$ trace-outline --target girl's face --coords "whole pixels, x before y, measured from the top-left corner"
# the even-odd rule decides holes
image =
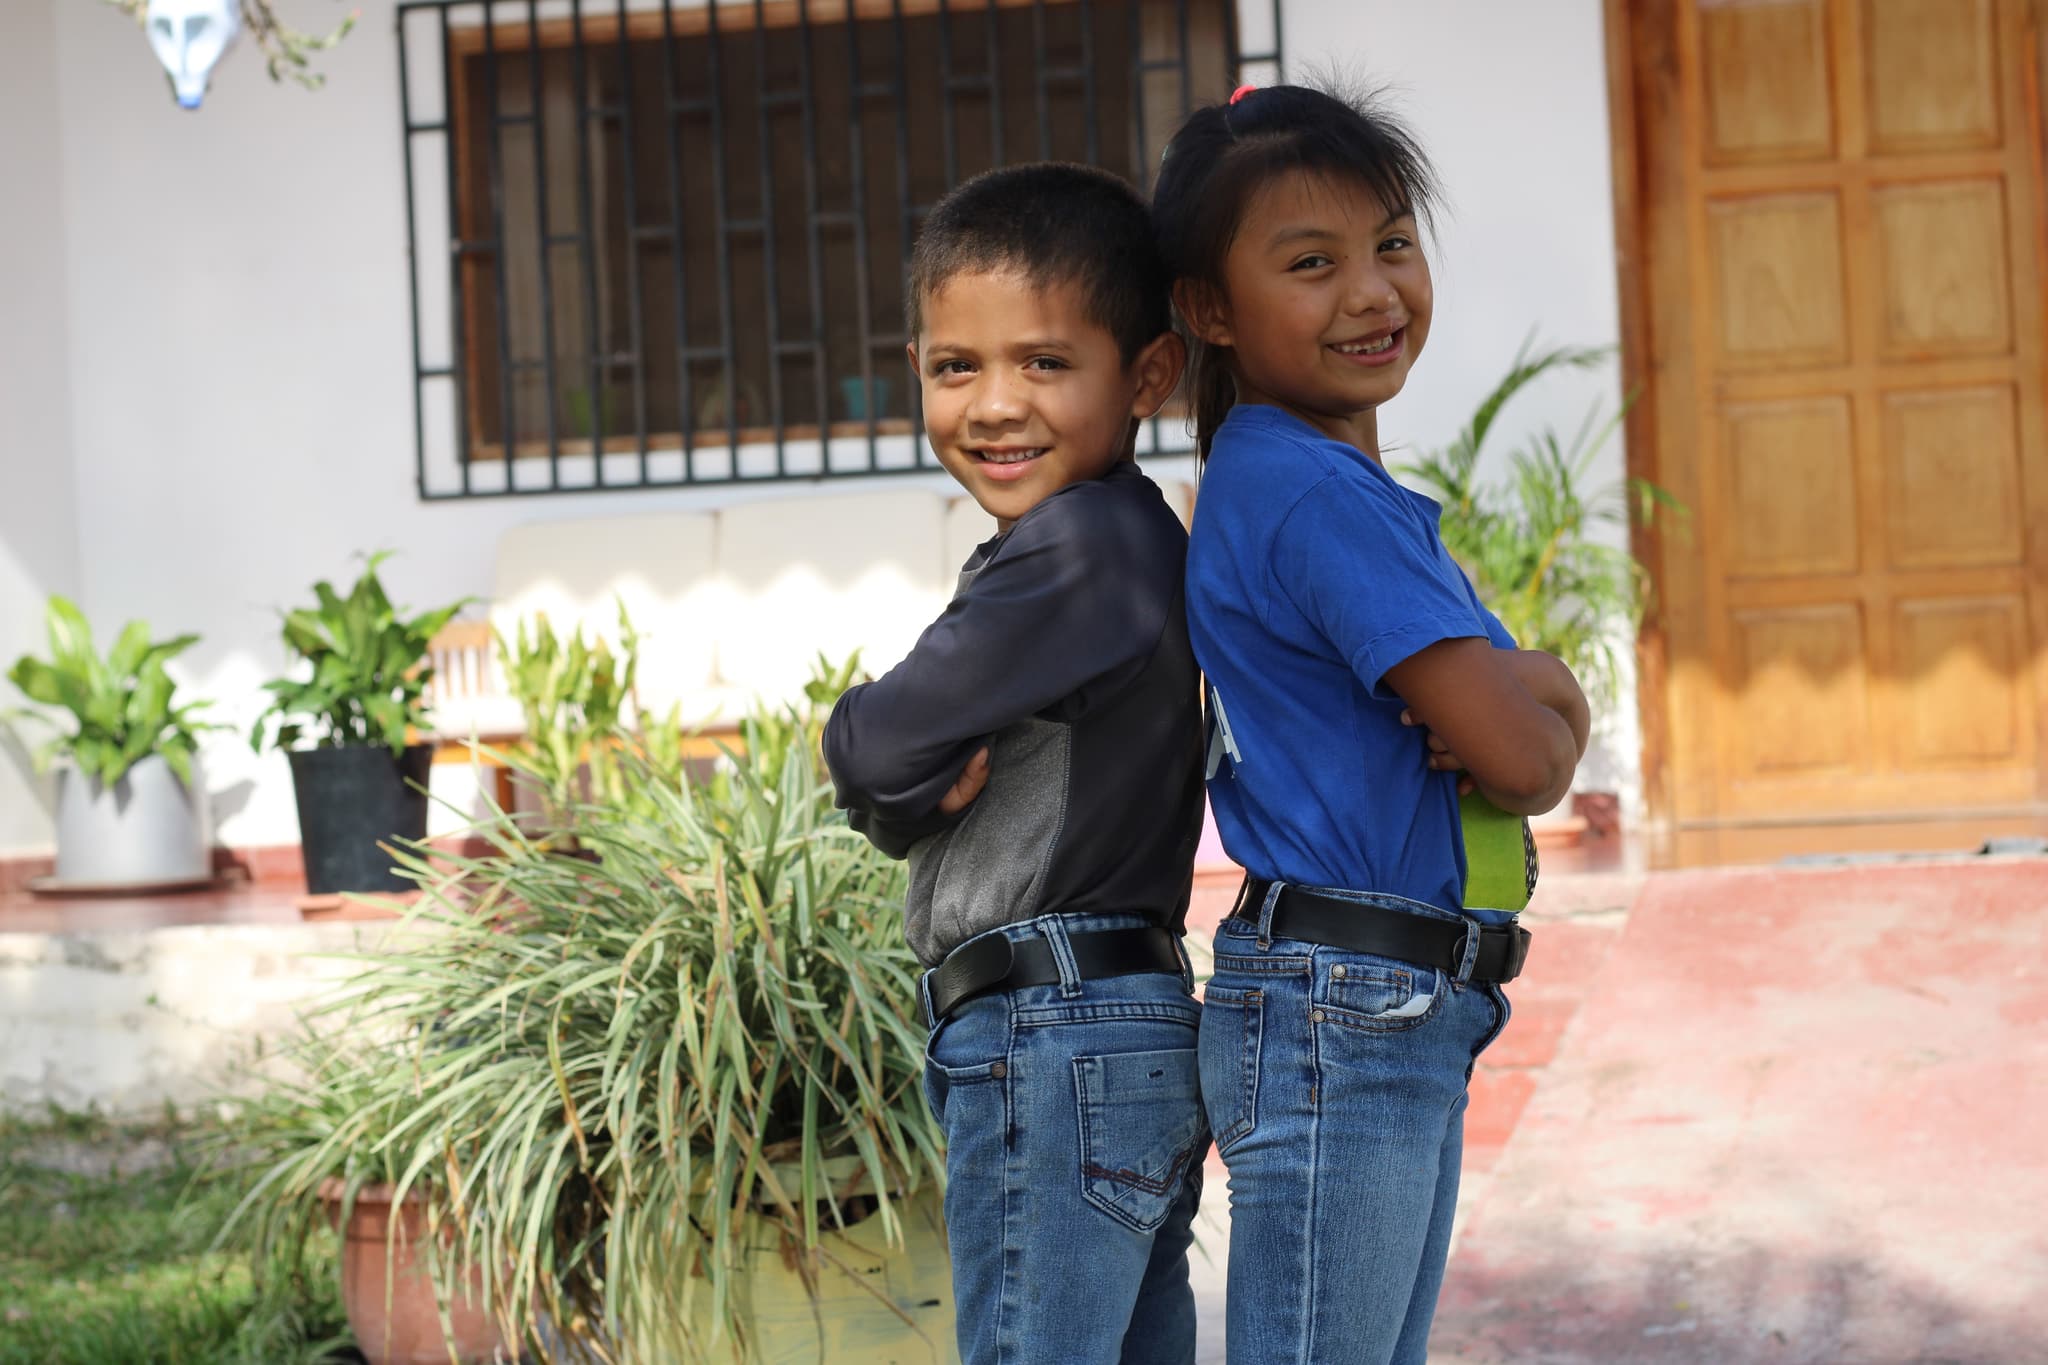
[[[1427,335],[1432,306],[1431,279],[1411,205],[1385,203],[1356,183],[1303,172],[1292,172],[1267,184],[1247,211],[1224,262],[1222,295],[1197,287],[1180,295],[1194,333],[1209,343],[1232,348],[1239,400],[1275,405],[1378,458],[1376,408],[1399,393]]]

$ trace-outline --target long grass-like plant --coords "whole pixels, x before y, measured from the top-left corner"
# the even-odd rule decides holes
[[[502,1320],[543,1357],[628,1361],[752,1359],[740,1276],[765,1237],[815,1286],[840,1272],[836,1232],[871,1213],[898,1237],[903,1199],[943,1171],[937,1132],[919,1091],[923,1039],[915,1008],[916,967],[900,926],[901,871],[846,826],[817,763],[815,713],[791,718],[802,742],[771,743],[772,718],[755,717],[718,782],[691,785],[660,776],[628,751],[621,760],[653,799],[649,812],[590,805],[567,814],[584,857],[550,850],[546,833],[500,818],[482,824],[488,855],[402,859],[426,892],[412,916],[420,939],[367,965],[337,1015],[356,1036],[386,1039],[373,1093],[357,1099],[377,1168],[403,1189],[429,1189],[450,1250],[438,1272],[451,1287],[474,1266],[502,1266],[490,1289]],[[291,1236],[300,1208],[346,1153],[346,1123],[329,1140],[276,1154],[277,1176],[244,1209],[257,1231]]]

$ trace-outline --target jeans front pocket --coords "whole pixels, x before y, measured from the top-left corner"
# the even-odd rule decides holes
[[[1263,1016],[1263,995],[1259,989],[1239,990],[1217,985],[1213,981],[1205,988],[1199,1042],[1203,1103],[1220,1152],[1226,1152],[1254,1129],[1257,1119],[1258,1082]]]
[[[1466,1077],[1469,1082],[1481,1054],[1497,1040],[1505,1029],[1512,1016],[1512,1003],[1499,985],[1489,985],[1479,989],[1492,1007],[1492,1023],[1472,1051],[1471,1059],[1466,1068]]]
[[[1007,1024],[956,1016],[939,1022],[928,1034],[923,1078],[925,1098],[943,1130],[950,1131],[954,1125],[949,1114],[956,1098],[973,1095],[971,1103],[983,1111],[992,1103],[999,1114],[1007,1110],[1008,1077]]]
[[[1089,1204],[1136,1232],[1154,1231],[1168,1215],[1190,1165],[1200,1160],[1208,1142],[1199,1093],[1198,1051],[1191,1048],[1078,1057],[1072,1059],[1078,1105],[1082,1194]]]
[[[1319,955],[1310,1000],[1314,1018],[1372,1032],[1403,1032],[1420,1026],[1436,1013],[1447,986],[1444,975],[1434,968],[1373,955],[1348,953]]]
[[[946,1067],[927,1059],[923,1079],[925,1096],[935,1116],[944,1124],[949,1101],[955,1092],[989,1085],[999,1099],[1004,1092],[998,1083],[1006,1079],[1007,1069],[1001,1061],[967,1067]]]

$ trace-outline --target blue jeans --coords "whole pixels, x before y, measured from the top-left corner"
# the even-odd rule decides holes
[[[946,1139],[948,1184],[943,1206],[950,1242],[959,1350],[963,1365],[1189,1365],[1195,1357],[1195,1309],[1186,1263],[1209,1137],[1200,1102],[1197,1042],[1200,1013],[1188,971],[1081,980],[1073,972],[1067,933],[1142,926],[1146,921],[1128,913],[1050,916],[990,931],[1017,940],[1043,935],[1065,971],[1062,982],[982,996],[960,1006],[933,1031],[927,1047],[926,1090]]]
[[[1475,932],[1458,973],[1269,935],[1276,888],[1223,924],[1215,937],[1215,972],[1205,991],[1200,1046],[1204,1100],[1229,1177],[1231,1232],[1226,1328],[1229,1365],[1422,1365],[1446,1261],[1459,1179],[1467,1085],[1475,1059],[1508,1022],[1509,1006],[1499,987],[1470,985]],[[1459,916],[1397,897],[1327,892],[1420,915],[1457,920]]]

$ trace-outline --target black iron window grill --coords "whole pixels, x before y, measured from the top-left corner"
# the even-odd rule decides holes
[[[401,0],[398,19],[412,304],[418,490],[433,500],[934,470],[904,349],[903,283],[910,247],[928,206],[960,179],[994,165],[1053,157],[1100,164],[1147,190],[1166,139],[1188,109],[1280,75],[1280,0]],[[1168,418],[1149,423],[1148,454],[1186,451],[1184,423]]]

